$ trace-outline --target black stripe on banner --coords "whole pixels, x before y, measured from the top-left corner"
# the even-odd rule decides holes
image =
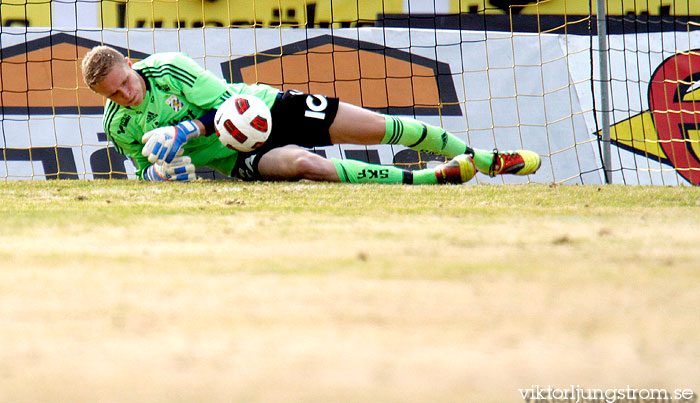
[[[506,8],[503,14],[484,14],[484,10],[476,13],[444,14],[413,13],[409,14],[378,14],[374,27],[400,27],[405,28],[448,29],[483,32],[488,31],[543,33],[547,32],[553,34],[582,35],[586,36],[597,35],[597,20],[595,15],[581,14],[576,15],[568,14],[547,15],[543,14],[523,14],[509,13]],[[631,14],[621,15],[606,15],[607,34],[667,32],[684,32],[700,29],[700,16],[694,15],[682,16],[641,14],[637,15]],[[502,4],[515,4],[515,2],[508,2],[498,1]]]

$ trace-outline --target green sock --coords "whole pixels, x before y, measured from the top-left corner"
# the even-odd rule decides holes
[[[493,152],[479,149],[473,149],[473,160],[477,169],[482,172],[488,174],[490,168],[493,161]]]
[[[434,169],[427,169],[415,171],[409,171],[390,166],[371,164],[355,160],[343,160],[331,158],[341,181],[349,183],[374,183],[397,184],[437,184],[437,178]]]
[[[386,129],[382,144],[401,144],[413,149],[442,155],[451,158],[464,153],[472,155],[476,167],[480,172],[488,173],[493,161],[493,152],[469,147],[462,140],[450,133],[440,128],[426,124],[410,118],[385,115]]]
[[[467,147],[466,143],[457,137],[441,128],[426,124],[410,118],[385,115],[386,131],[381,144],[401,144],[418,151],[428,152],[445,156],[449,158],[453,158],[458,155],[466,153],[471,153],[471,148]]]

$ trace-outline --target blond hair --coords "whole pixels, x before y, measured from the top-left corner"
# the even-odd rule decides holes
[[[127,64],[125,57],[118,51],[108,46],[96,46],[91,49],[84,57],[82,61],[82,70],[83,78],[88,87],[92,89],[99,84],[115,65],[123,65]]]

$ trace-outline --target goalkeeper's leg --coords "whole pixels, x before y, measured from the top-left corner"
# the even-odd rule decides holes
[[[426,169],[414,171],[403,170],[392,166],[376,165],[354,160],[344,160],[332,159],[338,174],[340,182],[361,183],[391,183],[414,184],[460,184],[468,181],[475,175],[476,169],[470,155],[462,154],[448,162],[433,169]]]
[[[327,159],[299,147],[291,145],[270,150],[261,157],[257,169],[261,178],[268,180],[295,180],[306,179],[320,181],[359,183],[416,184],[430,184],[463,183],[469,181],[475,174],[476,170],[471,156],[463,154],[433,169],[410,171],[394,167],[367,163],[355,160]]]
[[[523,150],[500,152],[496,150],[488,151],[470,147],[457,137],[441,128],[429,125],[410,118],[389,116],[385,116],[386,129],[382,144],[403,144],[415,150],[440,154],[452,158],[460,154],[468,154],[472,157],[476,166],[480,172],[493,176],[503,174],[527,175],[535,172],[540,167],[541,161],[539,155],[531,151]]]
[[[536,153],[525,150],[520,150],[507,152],[489,151],[470,147],[466,143],[456,136],[439,127],[430,125],[411,118],[383,115],[349,104],[341,102],[335,119],[329,130],[333,144],[349,143],[354,144],[400,144],[418,151],[428,152],[452,158],[462,154],[470,155],[479,171],[490,175],[507,174],[527,175],[535,172],[540,167],[540,159]]]

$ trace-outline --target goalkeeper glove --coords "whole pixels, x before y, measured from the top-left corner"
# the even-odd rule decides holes
[[[179,156],[174,158],[170,164],[159,161],[146,168],[143,175],[144,179],[150,181],[188,181],[196,179],[195,167],[191,162],[191,158],[188,156]]]
[[[181,147],[189,140],[198,136],[200,133],[198,126],[192,121],[183,121],[174,126],[170,126],[157,128],[148,132],[143,135],[142,140],[144,144],[142,151],[142,155],[148,158],[149,162],[154,163],[158,161],[163,161],[167,163],[172,162],[175,157],[181,155],[182,151]]]

